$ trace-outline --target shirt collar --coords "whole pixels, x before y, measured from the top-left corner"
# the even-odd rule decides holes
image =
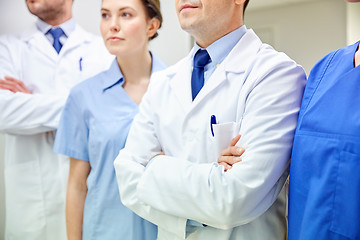
[[[50,25],[38,18],[36,22],[36,25],[39,31],[41,31],[43,34],[47,34],[50,29],[56,27],[60,27],[64,32],[65,36],[69,37],[71,33],[75,30],[76,24],[74,17],[65,22],[57,26],[54,26]]]
[[[240,40],[245,34],[247,31],[247,29],[245,25],[244,25],[239,28],[233,31],[219,39],[206,48],[209,54],[211,59],[211,64],[212,62],[215,66],[221,63],[231,51]],[[195,43],[192,58],[193,58],[195,54],[201,47],[199,46]]]
[[[116,58],[115,58],[109,69],[105,72],[106,75],[104,79],[103,87],[103,91],[105,91],[113,86],[117,84],[119,84],[123,85],[124,83],[124,79],[123,74],[122,74]],[[161,70],[166,67],[155,55],[150,52],[152,59],[152,68],[151,73],[157,72],[157,71]]]
[[[124,79],[123,74],[122,74],[116,58],[115,58],[112,63],[110,67],[106,72],[105,70],[105,76],[103,84],[103,91],[105,91],[113,86],[117,84],[121,84],[121,86],[124,82]]]

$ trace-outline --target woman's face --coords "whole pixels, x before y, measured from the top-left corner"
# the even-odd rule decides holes
[[[148,39],[153,35],[152,22],[155,19],[149,19],[146,14],[144,6],[142,4],[141,0],[104,0],[102,1],[100,30],[104,41],[107,48],[110,53],[117,56],[123,56],[130,55],[142,50],[147,49]]]

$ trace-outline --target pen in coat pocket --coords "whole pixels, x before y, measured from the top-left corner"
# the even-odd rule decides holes
[[[217,124],[216,117],[215,115],[212,115],[210,119],[210,126],[212,135],[214,138],[213,124]]]
[[[79,70],[82,71],[82,62],[83,58],[81,57],[80,56],[79,63]]]

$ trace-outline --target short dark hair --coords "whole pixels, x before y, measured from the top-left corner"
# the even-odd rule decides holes
[[[244,3],[244,9],[243,10],[245,14],[245,10],[249,2],[249,0],[246,0]]]
[[[142,2],[145,8],[147,15],[150,19],[155,18],[157,18],[160,22],[160,24],[159,29],[162,25],[163,20],[160,8],[160,0],[142,0]],[[149,39],[151,40],[157,37],[158,36],[158,32],[157,32]]]

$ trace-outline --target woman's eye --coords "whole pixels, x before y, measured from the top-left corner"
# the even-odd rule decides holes
[[[131,17],[131,14],[126,12],[123,12],[122,15],[122,17],[127,17],[125,18]]]
[[[110,16],[106,13],[102,13],[101,16],[101,17],[105,19],[109,17]]]

